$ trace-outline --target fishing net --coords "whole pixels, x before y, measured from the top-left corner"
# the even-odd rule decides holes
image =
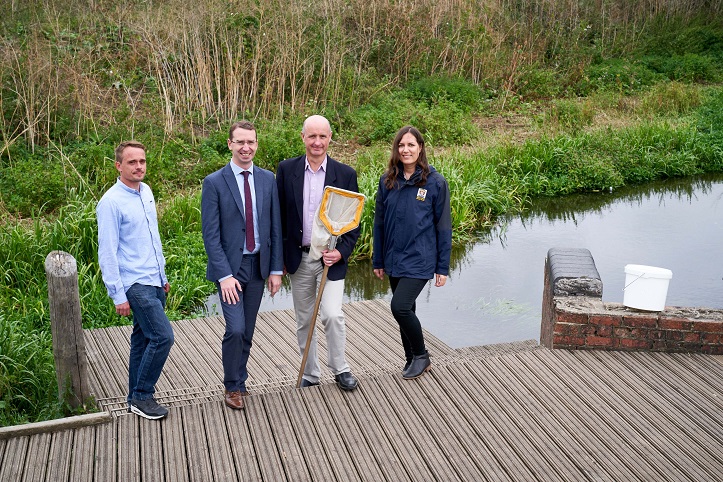
[[[329,186],[324,189],[321,202],[314,218],[314,222],[312,226],[311,241],[309,256],[315,260],[321,258],[323,249],[331,250],[335,248],[337,237],[356,228],[360,224],[365,198],[363,194]]]

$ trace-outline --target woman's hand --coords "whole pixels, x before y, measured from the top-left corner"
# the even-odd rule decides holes
[[[435,274],[435,286],[440,287],[445,285],[447,279],[446,275],[439,274]]]
[[[383,268],[379,268],[377,269],[373,269],[374,275],[378,277],[381,280],[385,279],[384,278],[384,274],[385,272]]]

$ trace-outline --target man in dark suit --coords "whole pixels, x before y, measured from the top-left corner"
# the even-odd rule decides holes
[[[312,260],[309,256],[312,229],[315,213],[320,203],[324,187],[329,185],[358,193],[357,175],[354,169],[327,156],[327,151],[332,134],[328,120],[316,114],[305,120],[301,134],[306,148],[306,155],[285,160],[279,164],[276,177],[282,214],[282,229],[284,241],[284,262],[286,271],[290,274],[293,301],[297,324],[297,336],[300,352],[303,356],[317,294],[317,286],[320,281],[325,263],[329,267],[326,284],[319,309],[320,320],[326,334],[328,353],[328,365],[334,374],[338,386],[344,390],[354,390],[358,384],[345,358],[346,329],[342,307],[344,280],[347,270],[347,261],[354,248],[360,233],[358,228],[339,237],[334,250],[324,249],[320,260]],[[314,334],[304,370],[301,387],[318,385],[320,374],[316,338]]]
[[[229,131],[228,147],[232,153],[231,162],[219,170],[207,176],[203,182],[201,209],[203,239],[208,258],[207,278],[217,285],[226,326],[222,344],[222,359],[225,391],[224,396],[226,405],[234,409],[242,409],[244,405],[242,396],[249,395],[245,384],[248,376],[247,367],[256,320],[264,289],[264,280],[268,277],[268,289],[273,297],[279,289],[283,272],[282,237],[279,200],[273,172],[252,165],[257,146],[256,130],[252,123],[243,120],[232,125]]]

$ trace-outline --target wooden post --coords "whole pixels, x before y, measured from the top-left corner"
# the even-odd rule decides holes
[[[68,253],[61,251],[53,251],[46,257],[45,268],[48,285],[49,303],[56,375],[60,400],[65,402],[72,408],[80,408],[90,397],[90,393],[87,372],[87,362],[81,316],[76,260]]]

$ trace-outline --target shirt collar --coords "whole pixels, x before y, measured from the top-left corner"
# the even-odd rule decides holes
[[[327,155],[322,162],[320,168],[322,170],[325,172],[326,170],[328,155]],[[309,170],[313,172],[306,156],[304,157],[305,165],[305,170]]]
[[[117,179],[117,183],[121,188],[130,193],[134,193],[136,194],[140,193],[143,189],[143,184],[142,181],[139,185],[139,189],[137,190],[136,190],[128,186],[124,183],[121,180],[119,176]]]
[[[245,170],[240,167],[237,165],[232,161],[230,161],[230,166],[234,174],[234,176],[238,176],[240,174],[245,171]],[[254,164],[252,163],[250,169],[249,167],[248,171],[252,176],[253,174],[253,170]]]

